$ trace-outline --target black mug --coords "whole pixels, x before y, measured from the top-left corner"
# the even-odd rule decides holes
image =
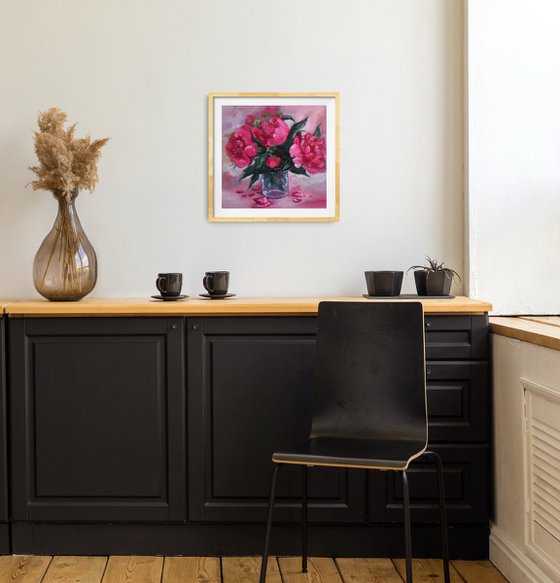
[[[156,287],[162,296],[169,297],[179,296],[182,288],[182,273],[159,273],[156,282]]]
[[[227,295],[229,284],[229,271],[210,271],[205,273],[203,280],[203,284],[209,295]]]

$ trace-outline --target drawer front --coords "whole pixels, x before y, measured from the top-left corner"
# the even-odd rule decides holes
[[[426,342],[426,358],[436,360],[456,360],[460,359],[475,360],[488,358],[488,316],[425,316]]]
[[[450,524],[487,524],[488,520],[490,493],[489,486],[488,448],[484,445],[461,446],[447,445],[439,445],[432,448],[443,459],[447,515]],[[411,464],[408,471],[410,491],[412,521],[418,523],[439,522],[437,475],[435,464],[426,456]],[[400,472],[376,472],[369,472],[369,521],[379,523],[403,523],[402,480]]]
[[[489,390],[488,367],[487,362],[428,362],[426,372],[428,398],[429,438],[430,443],[445,442],[486,442],[489,438],[489,407],[490,399]]]

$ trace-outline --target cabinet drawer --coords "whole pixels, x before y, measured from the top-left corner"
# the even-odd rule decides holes
[[[426,359],[449,360],[466,359],[471,360],[484,359],[488,358],[488,316],[425,316],[426,342]]]
[[[447,514],[448,522],[458,524],[486,524],[488,520],[490,494],[488,475],[488,448],[484,445],[461,446],[447,445],[438,445],[430,448],[441,456],[444,466],[444,473]],[[408,471],[410,491],[412,521],[418,523],[439,522],[439,511],[436,466],[427,456],[411,464]],[[400,472],[386,472],[374,471],[368,474],[370,507],[369,516],[370,522],[389,523],[403,523],[402,492],[402,480]]]
[[[489,396],[488,365],[484,362],[428,362],[426,371],[427,375],[428,408],[429,424],[429,443],[442,442],[483,442],[489,439]]]

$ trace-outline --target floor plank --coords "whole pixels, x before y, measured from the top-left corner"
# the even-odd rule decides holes
[[[467,583],[508,583],[507,580],[490,561],[452,561],[452,564]]]
[[[344,583],[403,583],[403,580],[398,573],[391,559],[358,558],[337,558],[335,561],[342,576]]]
[[[135,556],[110,556],[102,582],[105,583],[161,583],[163,564],[163,557]]]
[[[308,573],[305,574],[301,572],[301,557],[284,557],[278,559],[279,564],[282,577],[284,583],[343,583],[334,560],[330,558],[323,558],[310,557],[308,560]]]
[[[217,557],[166,557],[164,561],[162,583],[221,583],[220,570],[220,559]]]
[[[414,583],[444,583],[443,566],[442,560],[436,559],[413,559],[413,575]],[[393,562],[403,580],[406,581],[406,568],[404,559],[395,559]],[[451,583],[464,583],[462,579],[451,563],[450,568],[450,573]]]
[[[101,583],[107,561],[106,557],[63,556],[62,556],[53,557],[42,583]]]
[[[12,583],[40,583],[51,561],[51,556],[0,556],[0,581]]]
[[[222,577],[223,583],[257,583],[259,579],[261,563],[261,557],[222,557]],[[282,583],[278,563],[275,557],[270,557],[267,568],[266,583]]]

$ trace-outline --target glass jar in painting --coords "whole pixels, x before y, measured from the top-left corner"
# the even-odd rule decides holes
[[[276,172],[269,172],[261,174],[261,179],[262,195],[270,199],[277,199],[285,197],[289,194],[289,171],[278,171]]]

